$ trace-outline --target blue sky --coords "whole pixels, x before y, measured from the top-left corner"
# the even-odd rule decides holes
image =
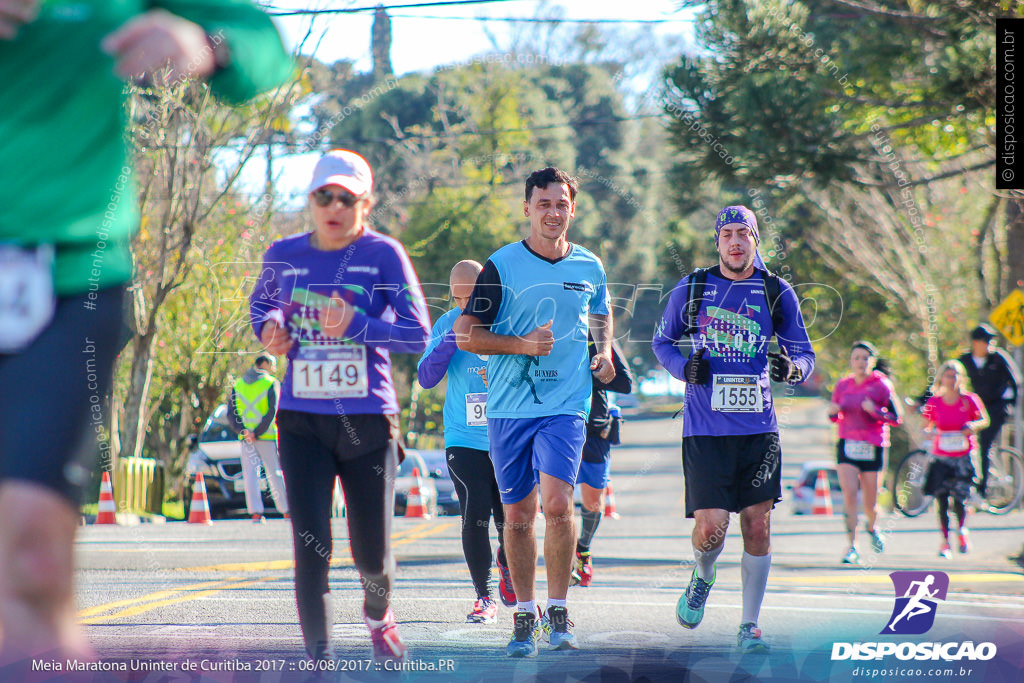
[[[486,33],[494,33],[500,45],[506,44],[512,24],[499,22],[483,22],[455,18],[490,17],[534,17],[560,6],[568,19],[676,20],[682,18],[673,0],[637,0],[627,3],[617,0],[593,0],[556,3],[537,0],[505,0],[505,1],[462,6],[447,6],[392,10],[393,49],[392,60],[396,74],[428,69],[437,65],[454,63],[495,49]],[[354,14],[327,14],[313,18],[306,16],[277,18],[288,46],[294,48],[312,22],[314,38],[325,35],[314,55],[321,61],[330,63],[339,59],[355,59],[357,69],[366,70],[370,67],[370,40],[372,12]],[[370,0],[341,1],[335,0],[262,0],[262,4],[284,9],[313,9],[363,7],[378,4]],[[690,23],[673,21],[658,26],[657,30],[664,33],[689,31]],[[401,0],[395,0],[394,4],[412,4]]]
[[[513,41],[512,34],[521,24],[473,20],[479,17],[535,17],[560,12],[568,19],[672,20],[655,26],[656,33],[663,36],[680,35],[691,45],[692,26],[678,10],[674,0],[634,0],[626,4],[619,0],[578,0],[559,3],[540,0],[506,0],[498,2],[459,6],[428,7],[389,10],[392,20],[392,64],[396,74],[429,71],[438,66],[468,61],[475,56],[504,50]],[[356,70],[365,71],[371,68],[370,39],[373,13],[306,15],[275,18],[288,48],[294,51],[305,35],[310,32],[302,52],[328,64],[342,59],[355,61]],[[304,203],[305,187],[319,153],[277,158],[277,189],[279,198],[291,207]],[[259,4],[282,10],[366,7],[378,2],[369,0],[260,0]],[[265,170],[261,159],[254,159],[246,166],[240,178],[241,190],[257,195],[262,192]],[[393,0],[382,4],[411,4],[403,0]],[[221,159],[228,165],[231,155],[226,153]]]

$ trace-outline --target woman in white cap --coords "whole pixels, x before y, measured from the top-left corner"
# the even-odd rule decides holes
[[[366,221],[373,205],[371,169],[365,159],[351,151],[333,150],[318,160],[309,190],[309,204],[314,230],[275,241],[265,254],[262,272],[249,300],[252,328],[269,352],[289,356],[277,418],[280,451],[292,517],[298,611],[307,652],[316,660],[329,659],[328,570],[332,547],[330,513],[335,476],[340,477],[345,494],[352,556],[364,589],[364,614],[377,659],[403,659],[406,653],[390,604],[394,561],[390,546],[393,486],[400,457],[399,409],[391,375],[390,352],[422,353],[429,337],[429,318],[418,278],[401,243],[369,228]]]

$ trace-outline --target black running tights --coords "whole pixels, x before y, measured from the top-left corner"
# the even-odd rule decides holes
[[[394,483],[397,465],[397,442],[387,438],[387,431],[372,421],[385,418],[371,415],[333,416],[280,411],[278,416],[280,453],[293,529],[296,597],[299,617],[307,649],[313,658],[322,657],[329,638],[325,598],[328,591],[328,571],[333,550],[331,531],[331,506],[335,477],[340,476],[345,496],[351,554],[363,585],[365,615],[373,619],[383,619],[390,603],[392,579],[395,569],[390,543]],[[347,445],[353,438],[359,446]]]
[[[940,527],[944,537],[948,537],[949,527],[949,519],[948,515],[949,507],[949,498],[946,496],[940,496],[936,498]],[[962,528],[965,522],[966,516],[966,509],[964,503],[953,498],[953,510],[956,516],[958,524],[958,528]]]
[[[462,545],[473,584],[478,598],[491,596],[490,582],[492,559],[489,530],[492,512],[498,533],[499,547],[500,552],[504,527],[504,513],[494,473],[493,465],[486,451],[461,447],[448,447],[446,451],[448,467],[459,501],[462,520]]]

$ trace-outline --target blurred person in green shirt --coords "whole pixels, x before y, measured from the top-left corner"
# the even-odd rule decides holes
[[[103,422],[102,409],[119,344],[124,288],[131,276],[130,238],[139,223],[125,108],[124,80],[145,81],[165,69],[169,82],[182,78],[207,79],[215,93],[230,101],[240,102],[285,82],[293,68],[271,19],[247,0],[0,0],[0,238],[0,386],[4,386],[0,403],[0,664],[22,661],[47,652],[56,659],[94,657],[75,618],[72,586],[74,533],[78,525],[82,487],[89,479]]]

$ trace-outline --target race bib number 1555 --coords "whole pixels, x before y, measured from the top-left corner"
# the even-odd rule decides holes
[[[714,375],[712,401],[712,410],[722,412],[763,412],[762,398],[757,375],[722,375]]]

